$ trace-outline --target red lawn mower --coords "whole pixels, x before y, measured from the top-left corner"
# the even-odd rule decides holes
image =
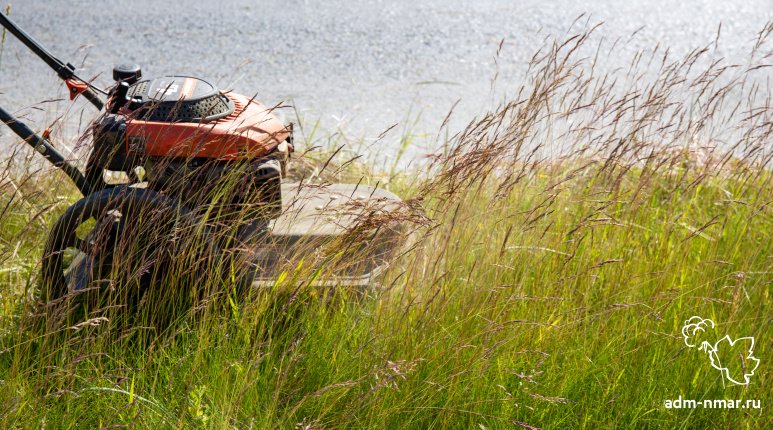
[[[43,60],[66,82],[72,100],[81,95],[102,112],[89,128],[93,144],[83,172],[58,152],[52,144],[0,107],[0,119],[47,160],[67,174],[84,196],[67,209],[52,228],[42,260],[43,301],[54,301],[66,295],[95,288],[114,274],[115,267],[128,258],[148,261],[136,276],[155,276],[165,265],[163,256],[170,257],[184,220],[207,219],[191,229],[203,243],[212,243],[222,255],[232,255],[225,249],[237,249],[244,257],[239,275],[242,283],[259,286],[273,283],[281,269],[310,257],[345,234],[361,228],[361,216],[342,209],[354,207],[365,208],[378,201],[381,212],[400,201],[393,193],[363,185],[333,184],[321,188],[282,183],[293,148],[293,125],[282,122],[272,109],[251,98],[231,92],[223,92],[209,82],[190,76],[167,76],[145,79],[138,65],[124,64],[113,68],[114,86],[104,91],[77,76],[73,65],[58,60],[2,13],[0,23]],[[314,279],[316,283],[331,285],[368,285],[383,267],[393,243],[393,235],[378,228],[367,239],[366,251],[357,253],[358,262]],[[121,253],[119,244],[127,237],[134,237],[134,244],[142,244],[140,253]],[[107,183],[105,172],[122,172],[126,182],[118,185]],[[214,231],[230,230],[226,244],[208,238]]]

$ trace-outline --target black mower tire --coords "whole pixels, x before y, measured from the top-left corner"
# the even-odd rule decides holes
[[[78,241],[77,234],[77,228],[92,217],[98,220],[111,211],[116,210],[128,218],[138,211],[151,209],[164,211],[171,217],[177,218],[187,215],[191,212],[175,200],[151,190],[126,186],[116,186],[93,193],[79,200],[69,207],[57,220],[52,229],[44,249],[41,268],[42,282],[39,292],[39,298],[43,305],[60,301],[66,297],[75,295],[76,291],[70,291],[64,273],[64,250],[72,246]]]

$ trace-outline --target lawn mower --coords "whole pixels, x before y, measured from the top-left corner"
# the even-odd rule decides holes
[[[240,283],[252,286],[271,285],[289,269],[321,257],[323,249],[343,260],[350,254],[356,262],[314,276],[309,282],[333,286],[368,286],[383,268],[394,245],[395,230],[360,222],[377,211],[388,211],[401,200],[389,191],[359,184],[332,184],[325,186],[310,186],[283,182],[293,149],[293,124],[282,121],[275,110],[247,96],[220,90],[209,82],[191,76],[167,76],[145,79],[139,66],[121,63],[111,71],[115,84],[105,91],[77,75],[74,65],[60,61],[4,15],[0,14],[0,24],[45,61],[67,85],[71,100],[82,96],[101,112],[88,128],[92,146],[83,172],[54,148],[46,132],[41,136],[0,107],[0,119],[24,141],[71,179],[84,197],[69,207],[53,226],[44,251],[42,263],[43,301],[55,301],[77,292],[98,288],[100,282],[111,281],[118,267],[134,259],[133,277],[157,279],[171,259],[183,258],[178,254],[181,232],[187,231],[222,259],[239,254],[237,276]],[[355,231],[365,239],[354,245],[341,240]],[[120,248],[128,237],[133,239],[131,253]],[[116,175],[125,179],[117,185],[105,179]],[[193,265],[197,259],[187,256]]]

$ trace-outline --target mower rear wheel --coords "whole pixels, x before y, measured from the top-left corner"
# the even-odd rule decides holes
[[[40,299],[44,305],[59,302],[68,297],[90,291],[101,291],[126,281],[142,284],[151,281],[168,256],[168,243],[171,239],[175,224],[190,212],[175,200],[150,190],[123,186],[100,190],[85,197],[70,206],[54,225],[45,247],[42,262],[42,285],[40,291]]]

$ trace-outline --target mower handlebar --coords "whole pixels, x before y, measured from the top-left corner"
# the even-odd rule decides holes
[[[73,165],[44,138],[39,136],[23,123],[17,120],[12,114],[0,107],[0,120],[10,128],[29,145],[55,166],[61,169],[72,180],[83,195],[87,195],[93,188],[88,182],[82,173]]]
[[[20,28],[4,14],[0,13],[0,24],[10,32],[54,70],[61,79],[65,81],[72,80],[77,80],[85,83],[88,87],[78,93],[82,95],[93,105],[100,110],[104,107],[104,103],[94,90],[94,86],[76,76],[74,72],[75,68],[72,64],[63,62],[50,53],[33,38]],[[72,87],[68,86],[72,92]]]

